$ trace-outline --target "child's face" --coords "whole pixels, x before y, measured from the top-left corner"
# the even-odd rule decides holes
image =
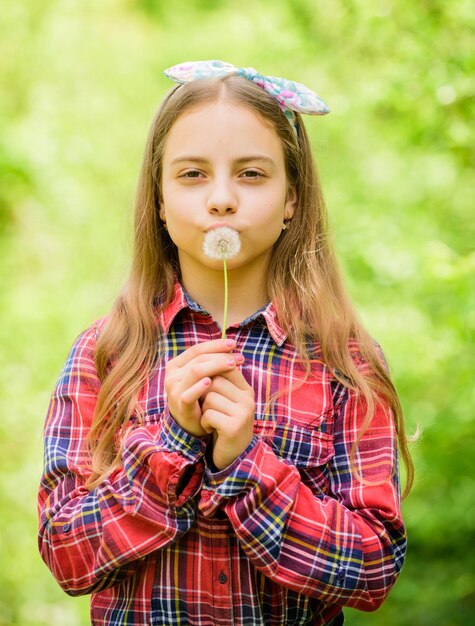
[[[241,252],[228,262],[229,269],[241,270],[253,268],[265,273],[273,245],[281,234],[283,221],[292,217],[294,208],[294,194],[288,190],[282,144],[274,129],[257,114],[244,106],[218,101],[210,104],[204,104],[185,113],[175,122],[166,140],[163,158],[160,215],[167,225],[169,234],[177,247],[182,272],[221,269],[222,263],[204,256],[202,245],[205,234],[212,227],[227,225],[239,231],[241,240]]]

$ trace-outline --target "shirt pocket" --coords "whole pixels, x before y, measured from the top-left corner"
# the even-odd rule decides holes
[[[279,458],[287,461],[299,469],[305,470],[325,466],[334,455],[333,434],[332,422],[324,424],[327,429],[307,427],[290,423],[276,423],[271,421],[255,420],[254,427],[255,434],[263,439],[274,451]]]

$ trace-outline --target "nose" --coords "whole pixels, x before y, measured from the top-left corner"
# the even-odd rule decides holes
[[[214,180],[210,188],[207,200],[207,208],[210,213],[218,215],[223,215],[235,213],[238,205],[236,194],[231,181],[227,179],[222,178]]]

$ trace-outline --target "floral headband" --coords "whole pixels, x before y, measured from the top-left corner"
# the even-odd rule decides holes
[[[314,115],[324,115],[331,111],[317,94],[302,84],[283,78],[261,75],[253,68],[239,68],[225,62],[217,60],[204,61],[188,62],[178,64],[165,70],[164,74],[172,80],[181,84],[188,83],[199,79],[214,78],[219,78],[230,75],[242,77],[258,85],[277,101],[281,109],[289,120],[297,133],[294,112],[296,111],[300,113]]]

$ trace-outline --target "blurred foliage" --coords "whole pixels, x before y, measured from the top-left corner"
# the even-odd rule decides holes
[[[417,471],[415,488],[404,506],[410,541],[406,567],[385,605],[373,615],[346,610],[348,624],[456,626],[471,623],[475,609],[475,482],[473,460],[475,433],[474,339],[475,321],[475,222],[473,218],[474,12],[469,0],[399,0],[269,1],[166,0],[23,0],[3,3],[0,18],[0,72],[3,86],[0,104],[0,248],[3,266],[0,278],[2,420],[0,424],[0,500],[1,516],[0,625],[31,626],[82,626],[88,623],[88,598],[69,598],[61,592],[37,554],[35,498],[42,460],[41,430],[49,396],[71,344],[79,332],[109,308],[122,283],[129,264],[133,195],[148,127],[159,102],[170,86],[161,70],[182,60],[219,58],[311,85],[332,107],[332,116],[307,119],[330,211],[335,240],[352,295],[369,330],[384,346],[405,411],[409,432],[421,425],[424,436],[412,447]]]

